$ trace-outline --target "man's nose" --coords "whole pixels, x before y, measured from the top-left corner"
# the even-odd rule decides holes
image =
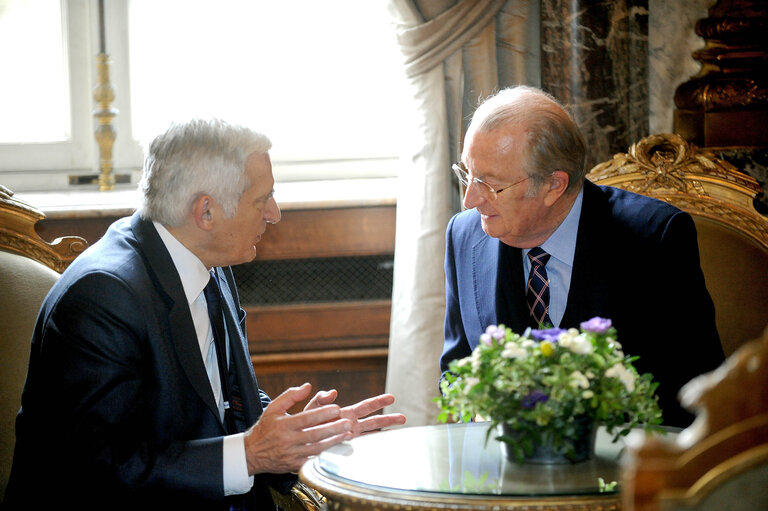
[[[478,184],[471,180],[466,187],[464,196],[463,200],[463,204],[466,209],[471,209],[477,207],[481,203],[484,198],[483,194],[478,191]]]
[[[265,221],[269,224],[276,224],[280,221],[281,217],[281,211],[276,201],[273,197],[268,200],[266,205],[264,215]]]

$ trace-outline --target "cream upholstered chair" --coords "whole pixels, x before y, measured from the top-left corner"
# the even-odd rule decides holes
[[[35,233],[35,224],[45,217],[41,211],[13,197],[13,193],[0,185],[0,281],[3,291],[0,301],[0,502],[3,498],[11,464],[15,440],[14,423],[20,404],[21,391],[26,374],[32,332],[41,302],[59,275],[74,258],[86,248],[86,241],[78,237],[59,238],[48,244]]]
[[[694,423],[680,434],[674,442],[658,437],[649,437],[639,432],[632,432],[625,440],[625,449],[621,458],[622,510],[627,511],[763,511],[768,509],[768,328],[761,339],[745,343],[716,370],[693,379],[681,391],[681,405],[697,414]]]
[[[755,209],[754,202],[761,190],[757,182],[728,163],[715,157],[712,153],[701,151],[677,135],[671,134],[657,134],[644,138],[630,147],[629,152],[615,155],[612,160],[596,165],[587,176],[594,183],[614,186],[667,201],[692,215],[697,227],[702,270],[716,309],[716,321],[726,356],[730,355],[743,342],[757,338],[768,324],[768,217],[762,215]]]

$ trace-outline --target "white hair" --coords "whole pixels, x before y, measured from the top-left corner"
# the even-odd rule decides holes
[[[141,217],[172,227],[180,225],[190,212],[193,202],[202,195],[209,195],[221,205],[227,218],[234,215],[241,195],[251,184],[245,173],[245,161],[250,154],[266,154],[272,146],[267,136],[245,127],[226,123],[220,120],[206,120],[196,119],[188,122],[171,125],[166,132],[155,138],[148,148],[139,189],[142,193],[142,202],[139,210]]]

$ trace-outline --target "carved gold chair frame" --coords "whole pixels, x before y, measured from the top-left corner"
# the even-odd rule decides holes
[[[612,160],[596,165],[587,176],[593,183],[614,186],[664,200],[693,215],[705,217],[728,226],[752,238],[755,243],[768,252],[768,219],[755,210],[754,200],[761,192],[761,187],[755,179],[739,171],[731,164],[715,157],[713,153],[701,150],[676,134],[655,134],[638,141],[629,148],[629,152],[616,154]]]
[[[50,243],[42,239],[35,230],[36,223],[46,217],[42,211],[13,196],[13,192],[0,184],[0,250],[12,252],[31,258],[60,273],[87,247],[87,242],[82,238],[75,236],[67,236],[58,238]]]

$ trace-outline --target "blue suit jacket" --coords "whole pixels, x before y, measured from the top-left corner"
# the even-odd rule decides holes
[[[17,422],[17,440],[13,466],[5,501],[7,507],[64,508],[155,508],[166,501],[181,509],[228,509],[230,502],[224,498],[222,472],[223,429],[205,368],[189,309],[177,271],[153,224],[136,216],[116,221],[101,240],[88,249],[64,272],[43,303],[33,336],[29,370]],[[247,424],[254,424],[270,400],[259,388],[249,358],[244,318],[230,268],[217,268],[231,348],[230,356],[239,380]],[[257,477],[252,492],[241,499],[249,509],[272,505],[266,482],[285,487],[296,479],[291,475]]]
[[[572,278],[561,328],[578,327],[581,322],[596,316],[612,319],[625,353],[641,357],[634,363],[640,372],[651,372],[659,383],[658,393],[666,424],[685,427],[693,417],[679,406],[677,396],[680,387],[694,377],[717,367],[725,359],[715,324],[714,306],[706,287],[700,266],[695,225],[689,215],[661,201],[611,187],[598,186],[586,181],[574,257]],[[454,216],[447,226],[445,263],[446,287],[445,342],[440,367],[445,373],[451,360],[469,355],[488,325],[503,323],[519,334],[529,325],[521,250],[505,245],[482,230],[479,212],[469,209]]]

